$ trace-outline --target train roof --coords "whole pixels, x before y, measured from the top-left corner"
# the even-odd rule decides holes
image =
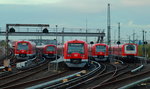
[[[133,45],[138,45],[134,43],[126,43],[122,45],[130,45],[128,44]]]
[[[57,45],[49,44],[47,45],[46,45],[43,47],[52,46],[57,47],[55,46]]]
[[[136,45],[137,47],[137,44],[133,43],[124,43],[126,44],[117,45],[113,45],[111,46],[112,48],[115,47],[113,48],[120,46],[118,47],[122,47],[126,45]]]
[[[72,40],[70,41],[65,42],[67,43],[87,43],[85,41],[79,40]]]
[[[97,44],[93,44],[93,46],[101,45],[104,46],[109,46],[107,44],[101,43],[95,43]]]
[[[15,43],[20,43],[24,42],[29,43],[33,45],[37,45],[33,42],[31,41],[27,41],[23,40],[22,41],[18,41]]]
[[[48,46],[52,46],[56,47],[56,45],[52,44],[49,44],[45,45],[40,45],[35,47],[40,48],[44,48]]]

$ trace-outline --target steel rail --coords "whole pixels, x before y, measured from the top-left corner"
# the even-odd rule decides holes
[[[19,76],[16,78],[12,80],[10,80],[4,83],[1,83],[0,85],[1,89],[3,87],[9,86],[8,85],[18,81],[22,79],[24,79],[30,76],[38,73],[42,71],[47,69],[48,68],[43,68],[37,71],[33,72],[32,72],[28,74],[26,74],[23,76]]]
[[[95,62],[92,63],[95,63],[97,66],[98,67],[88,73],[84,74],[85,73],[74,74],[69,76],[71,77],[64,77],[53,81],[49,81],[45,83],[38,85],[37,85],[30,87],[26,88],[28,89],[32,89],[45,88],[45,89],[48,88],[58,88],[59,87],[60,88],[65,87],[69,84],[71,84],[78,81],[86,78],[89,77],[90,74],[90,76],[99,70],[101,66],[99,63]],[[62,82],[65,80],[65,79],[69,81]],[[78,75],[80,76],[77,76]],[[50,87],[47,87],[48,86]]]
[[[46,76],[46,77],[33,80],[21,83],[20,83],[13,85],[2,88],[4,89],[17,89],[19,87],[24,86],[30,84],[36,83],[36,82],[45,80],[46,79],[52,78],[61,74],[68,72],[69,71],[64,71],[57,74],[55,74],[48,76]]]
[[[33,67],[29,69],[22,71],[21,71],[17,73],[12,74],[4,77],[0,78],[0,80],[3,80],[11,77],[20,75],[21,74],[25,73],[29,71],[35,70],[35,69],[40,67],[46,64],[47,64],[48,61],[43,64],[41,64],[35,67]]]
[[[87,88],[90,89],[94,89],[100,86],[101,86],[109,81],[115,77],[117,73],[118,72],[128,67],[128,65],[127,65],[124,67],[119,69],[117,68],[114,70],[101,75],[96,78],[99,78],[105,76],[109,74],[113,73],[110,77],[105,80],[101,82],[97,85],[93,87]]]
[[[98,89],[103,87],[104,86],[110,85],[115,83],[124,81],[128,79],[132,79],[132,78],[140,76],[145,74],[150,73],[150,71],[147,71],[145,72],[133,75],[128,76],[117,80],[113,80],[109,82],[104,83],[101,85],[93,87],[92,89]],[[112,78],[113,79],[124,74],[131,73],[131,70],[127,70],[129,71],[126,71],[117,75]],[[136,68],[135,67],[135,69],[136,69]]]
[[[44,88],[45,89],[58,88],[66,88],[70,86],[74,85],[74,83],[76,83],[82,80],[84,80],[90,77],[100,70],[101,69],[101,65],[97,62],[93,61],[92,62],[98,66],[93,70],[89,72],[88,73],[75,78],[71,79],[66,82],[61,83],[51,86]]]
[[[105,67],[101,70],[101,72],[95,75],[95,76],[88,79],[84,81],[82,81],[76,84],[66,88],[67,89],[71,89],[75,88],[84,84],[86,84],[92,81],[97,78],[97,76],[101,75],[106,69],[106,66],[103,64],[100,65]]]
[[[143,79],[132,83],[119,88],[117,89],[127,89],[132,88],[137,85],[143,82],[149,81],[150,79],[150,77],[145,78]]]

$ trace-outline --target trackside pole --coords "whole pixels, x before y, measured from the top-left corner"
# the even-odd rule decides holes
[[[5,68],[5,71],[11,71],[10,64],[10,59],[8,59],[8,53],[9,55],[8,50],[9,49],[8,46],[9,48],[8,43],[8,33],[9,31],[8,30],[9,28],[7,24],[6,25],[6,51],[5,49],[6,53],[5,51],[6,56],[6,60],[5,58],[3,62],[5,64],[3,64]]]

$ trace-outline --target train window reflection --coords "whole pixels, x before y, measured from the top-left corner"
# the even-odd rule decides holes
[[[55,48],[52,46],[48,46],[46,50],[47,51],[55,51]]]
[[[68,52],[69,54],[74,53],[79,53],[83,54],[84,52],[84,44],[82,43],[69,43],[68,46]]]
[[[28,50],[29,49],[28,44],[29,43],[18,43],[18,48],[16,49],[21,50]]]
[[[106,46],[96,46],[96,52],[106,52]]]
[[[133,45],[127,45],[126,48],[126,50],[130,51],[134,51],[135,50],[135,46]]]

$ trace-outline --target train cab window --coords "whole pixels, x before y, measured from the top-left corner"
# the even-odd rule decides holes
[[[106,52],[106,46],[96,46],[96,52]]]
[[[47,51],[55,51],[55,47],[52,46],[48,46],[46,50]]]
[[[29,43],[18,43],[18,47],[17,50],[28,50],[29,49],[28,44]]]
[[[84,44],[82,43],[69,43],[68,46],[68,54],[75,53],[79,53],[83,54],[84,52]]]
[[[135,50],[135,46],[133,45],[127,45],[126,48],[127,51],[134,51]]]

